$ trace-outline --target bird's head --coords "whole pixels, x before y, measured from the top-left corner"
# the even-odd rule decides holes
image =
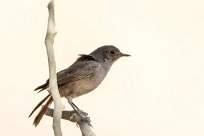
[[[121,57],[127,56],[131,56],[129,54],[125,54],[121,52],[120,51],[118,48],[112,45],[104,45],[106,46],[102,46],[98,48],[91,53],[89,55],[93,57],[97,60],[101,62],[108,62],[112,64]]]

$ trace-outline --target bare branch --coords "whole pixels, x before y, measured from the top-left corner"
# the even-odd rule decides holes
[[[53,118],[53,128],[55,136],[62,136],[61,125],[60,120],[61,118],[64,119],[68,120],[72,122],[76,122],[79,126],[82,133],[82,136],[96,136],[92,131],[90,125],[86,122],[81,120],[81,117],[77,116],[79,115],[74,112],[76,111],[62,111],[62,106],[61,99],[58,88],[57,83],[56,70],[56,66],[54,53],[53,46],[54,42],[54,38],[56,34],[55,28],[55,24],[54,5],[54,0],[51,0],[48,5],[48,9],[49,13],[48,22],[47,31],[45,39],[45,43],[47,51],[49,68],[49,86],[48,90],[51,94],[53,98],[54,102],[54,110],[49,108],[46,112],[45,114],[48,116],[54,117]],[[88,115],[81,115],[86,117]]]
[[[54,102],[54,111],[53,124],[53,128],[55,136],[62,136],[60,118],[61,120],[62,111],[62,107],[61,98],[58,90],[56,72],[56,66],[54,53],[53,46],[54,42],[54,38],[56,34],[55,30],[55,26],[54,9],[54,2],[55,1],[51,0],[48,5],[48,9],[49,13],[47,31],[45,40],[45,44],[46,46],[48,59],[49,69],[49,90],[53,98]]]
[[[62,111],[62,119],[69,120],[69,121],[74,122],[78,124],[82,133],[82,136],[96,136],[96,135],[92,130],[90,125],[86,122],[82,121],[80,117],[78,116],[79,115],[74,112],[76,111]],[[49,107],[45,114],[46,115],[52,117],[53,117],[53,112],[54,110],[50,108]]]

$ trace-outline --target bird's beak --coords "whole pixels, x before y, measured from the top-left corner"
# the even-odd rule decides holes
[[[132,55],[121,53],[121,57],[125,56],[126,57],[130,56]]]

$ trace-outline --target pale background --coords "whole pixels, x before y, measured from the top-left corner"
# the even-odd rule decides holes
[[[77,54],[84,53],[89,53],[96,48],[105,44],[112,44],[120,48],[122,52],[131,54],[133,57],[126,58],[122,58],[115,63],[107,77],[101,85],[94,92],[76,99],[75,103],[89,114],[91,118],[94,131],[100,136],[204,136],[204,15],[204,0],[56,0],[56,28],[58,32],[55,42],[55,52],[58,70],[65,68],[71,64],[77,58]],[[46,136],[53,135],[51,118],[45,117],[36,129],[32,124],[33,118],[28,118],[29,114],[34,107],[48,92],[38,94],[32,91],[34,88],[45,82],[48,76],[47,58],[44,43],[44,37],[46,32],[47,14],[47,0],[35,0],[31,1],[25,0],[6,1],[1,0],[0,9],[0,34],[1,40],[0,60],[1,64],[0,107],[1,111],[0,116],[0,135],[10,136],[13,135],[32,136],[41,135]],[[79,136],[80,132],[76,125],[66,121],[62,121],[63,131],[64,136]],[[71,109],[67,102],[63,100],[66,108]]]

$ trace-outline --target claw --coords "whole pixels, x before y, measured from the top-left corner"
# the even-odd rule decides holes
[[[93,126],[89,123],[91,122],[90,117],[87,117],[88,115],[89,114],[79,109],[72,101],[68,99],[69,104],[70,104],[79,117],[80,117],[81,121],[83,121],[87,123],[88,123],[88,125],[92,127]]]
[[[84,117],[86,118],[81,118],[81,122],[82,121],[86,122],[89,126],[93,127],[90,122],[91,122],[90,117]]]

